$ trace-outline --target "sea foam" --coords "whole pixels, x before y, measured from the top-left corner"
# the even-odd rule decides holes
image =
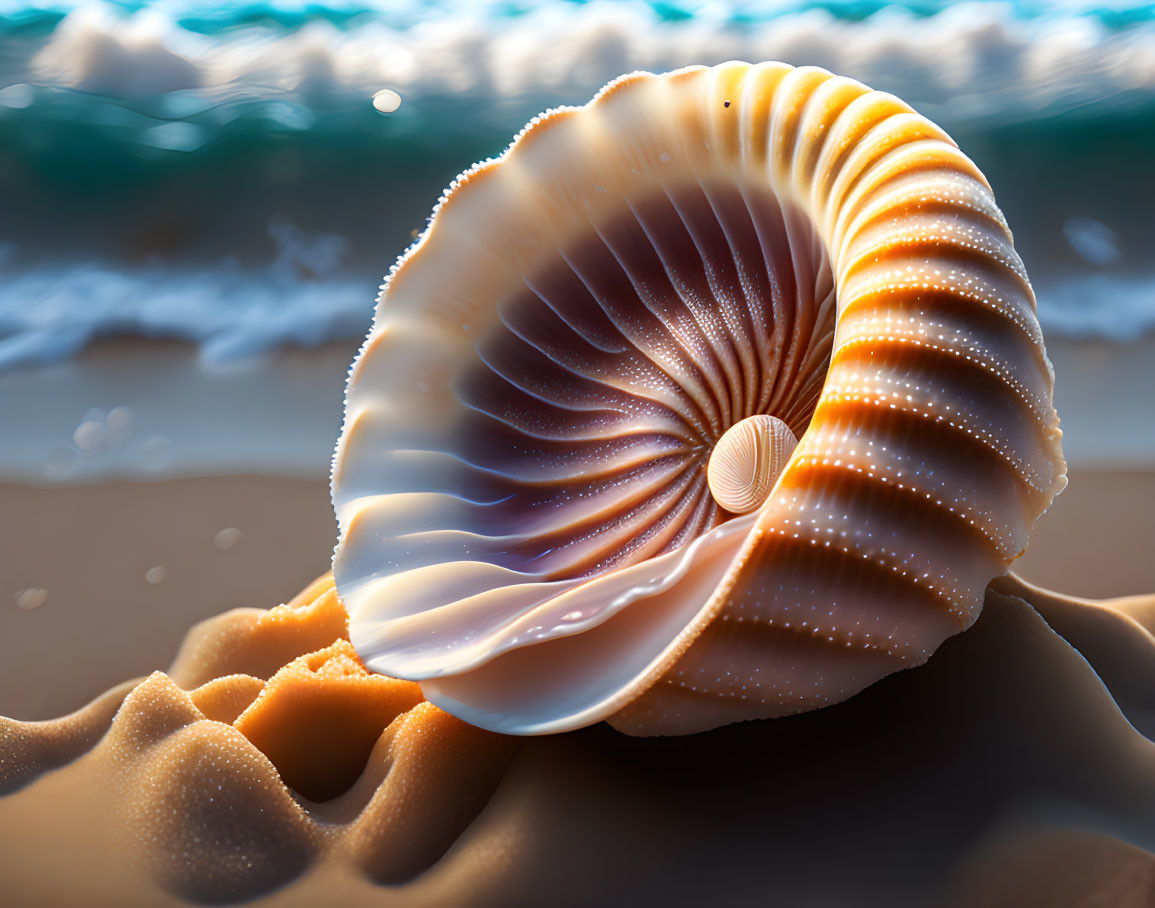
[[[897,94],[945,127],[990,178],[1038,291],[1041,321],[1048,332],[1128,341],[1155,330],[1155,224],[1144,214],[1155,200],[1149,145],[1155,130],[1155,8],[1148,4],[964,3],[941,9],[925,3],[688,2],[463,2],[402,3],[163,0],[149,3],[39,2],[0,4],[0,195],[10,216],[0,219],[0,370],[65,360],[101,337],[120,334],[191,339],[211,362],[231,361],[283,346],[310,346],[364,334],[379,278],[422,226],[443,186],[474,161],[497,153],[530,117],[551,105],[584,103],[604,82],[624,72],[744,59],[820,65]]]

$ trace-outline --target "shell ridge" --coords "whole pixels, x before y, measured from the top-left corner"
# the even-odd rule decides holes
[[[741,412],[742,400],[735,397],[745,383],[740,378],[741,359],[732,333],[727,328],[724,299],[717,282],[717,276],[707,261],[700,236],[669,186],[663,185],[663,189],[672,209],[696,252],[708,287],[709,298],[696,305],[696,295],[680,276],[678,269],[674,267],[655,243],[655,248],[662,259],[673,288],[701,332],[707,347],[721,365],[723,373],[712,387],[720,407],[719,424],[723,429],[734,421],[734,414]],[[716,320],[712,318],[715,310],[722,317]],[[702,185],[698,184],[696,188],[705,195]],[[707,321],[714,322],[708,328]]]
[[[693,351],[683,359],[683,369],[693,375],[695,398],[701,411],[705,414],[711,431],[726,420],[727,413],[719,408],[723,384],[712,376],[711,366],[717,363],[716,352],[708,342],[708,334],[688,303],[687,298],[680,288],[660,247],[633,205],[628,203],[628,208],[658,261],[671,290],[670,308],[686,314],[674,325],[666,325],[671,341],[676,344],[692,339],[690,332],[695,333],[702,344],[690,344]],[[596,226],[594,230],[629,281],[638,299],[657,322],[663,323],[663,306],[658,297],[627,262],[626,258]],[[706,361],[705,354],[696,355],[704,346],[715,362]],[[684,371],[681,377],[686,380]]]
[[[772,291],[768,282],[763,296],[759,294],[753,269],[744,264],[744,256],[739,252],[738,241],[741,233],[732,222],[732,218],[745,216],[743,222],[748,230],[753,230],[753,225],[749,218],[748,201],[740,188],[736,187],[736,194],[741,203],[741,212],[734,210],[737,206],[722,207],[708,187],[704,187],[706,196],[726,242],[731,264],[745,304],[731,317],[741,322],[730,334],[743,364],[743,377],[742,394],[735,412],[760,412],[759,390],[764,374],[762,366],[766,352],[762,335],[767,327],[764,308],[765,301]]]
[[[561,358],[554,348],[546,349],[539,341],[532,338],[511,319],[503,317],[502,321],[508,330],[538,350],[542,356],[556,361],[591,382],[601,384],[626,396],[639,407],[659,408],[670,416],[669,425],[690,425],[683,414],[676,410],[674,400],[681,398],[663,391],[656,390],[652,383],[648,386],[652,397],[643,397],[634,383],[614,379],[600,364],[587,364],[586,360],[576,355]],[[575,325],[570,317],[546,295],[532,286],[527,278],[526,284],[547,309],[555,315],[572,334],[601,352],[618,357],[640,357],[649,362],[655,372],[669,388],[677,387],[674,378],[628,337],[620,333],[623,347],[610,348],[589,338],[590,332]],[[578,409],[602,408],[601,404],[578,407],[576,401],[550,399],[546,402],[563,409]],[[542,397],[531,389],[518,386],[525,393]],[[697,426],[693,437],[698,437],[702,429]],[[551,340],[558,341],[556,335]]]
[[[766,313],[771,332],[769,346],[760,348],[763,380],[763,392],[754,408],[756,412],[766,412],[771,407],[780,386],[783,362],[790,353],[793,319],[793,307],[785,302],[785,292],[782,286],[783,273],[776,268],[772,250],[773,244],[769,241],[764,224],[757,215],[746,192],[741,191],[742,199],[756,239],[764,272],[766,273],[770,300]]]
[[[526,386],[500,364],[495,357],[487,357],[483,351],[479,351],[479,360],[485,364],[493,374],[521,393],[547,406],[573,414],[600,412],[622,413],[631,411],[622,408],[609,406],[606,401],[576,399],[547,394],[536,388]],[[608,391],[641,401],[636,389],[627,384],[613,381],[611,377],[595,369],[573,368],[574,372],[592,385],[602,386]],[[689,426],[674,409],[673,404],[653,397],[644,400],[652,408],[659,408],[671,417],[667,420],[662,420],[649,430],[644,426],[636,427],[636,431],[655,431],[659,424],[667,433],[674,434],[678,426]],[[516,426],[510,417],[495,413],[470,400],[467,395],[459,395],[462,406],[511,426]],[[553,354],[538,347],[531,341],[524,341],[546,359],[554,359]],[[683,437],[687,440],[697,437],[697,432]],[[510,329],[511,333],[525,340],[516,330]],[[558,363],[569,368],[568,363]]]
[[[705,389],[705,381],[698,371],[699,366],[684,359],[682,370],[674,370],[675,361],[665,362],[635,336],[631,341],[638,350],[655,364],[676,386],[681,385],[685,399],[692,403],[699,431],[707,435],[716,423],[716,417],[710,405],[710,395]],[[605,306],[599,294],[589,282],[588,278],[566,255],[564,251],[559,251],[559,257],[567,264],[589,292],[591,297],[608,315],[624,336],[630,337],[627,320],[622,318],[616,307]],[[662,347],[667,350],[675,343],[675,338],[668,333],[668,328],[663,327],[667,341]],[[612,250],[600,235],[596,234],[611,258],[621,267]],[[694,375],[693,387],[685,388],[687,376]],[[622,274],[633,285],[628,273],[623,269]],[[647,308],[652,317],[653,312]]]

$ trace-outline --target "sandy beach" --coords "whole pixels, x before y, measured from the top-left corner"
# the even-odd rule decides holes
[[[123,679],[166,667],[191,624],[233,607],[271,607],[288,599],[326,569],[337,533],[325,482],[236,476],[216,478],[38,488],[5,483],[0,489],[5,515],[0,546],[6,554],[0,573],[6,601],[1,611],[0,714],[21,718],[45,718],[70,712]],[[30,610],[17,607],[16,593],[27,588],[44,589],[44,604]]]
[[[349,906],[600,904],[763,904],[770,892],[785,904],[901,908],[1108,904],[1128,908],[1151,904],[1155,864],[1143,845],[1155,794],[1150,702],[1152,599],[1102,609],[1042,595],[1014,583],[992,593],[976,626],[951,640],[922,668],[897,673],[842,704],[787,719],[744,723],[684,738],[629,738],[603,724],[565,735],[519,739],[484,733],[424,703],[394,705],[355,785],[333,800],[317,804],[281,784],[300,755],[311,754],[320,769],[342,761],[344,731],[309,709],[310,698],[324,696],[329,710],[369,702],[358,686],[403,684],[363,673],[331,687],[296,660],[264,683],[271,650],[315,646],[339,609],[330,584],[319,583],[284,609],[235,613],[211,621],[189,636],[171,673],[119,685],[82,712],[61,721],[25,724],[0,720],[0,784],[6,792],[0,817],[0,873],[21,905],[85,904],[152,907],[193,902],[297,906],[337,901]],[[261,752],[229,722],[261,690],[237,722],[253,711],[287,735],[292,750]],[[1080,653],[1099,660],[1105,685]]]
[[[141,844],[134,811],[158,809],[150,790],[118,754],[134,711],[112,718],[132,679],[168,669],[192,626],[232,609],[267,609],[289,600],[327,568],[336,533],[326,476],[351,345],[283,353],[252,367],[206,371],[189,345],[117,342],[100,345],[68,366],[0,376],[0,418],[16,430],[0,482],[0,715],[30,721],[65,715],[100,697],[85,713],[89,738],[109,743],[3,798],[0,831],[9,845],[0,872],[19,883],[24,904],[65,904],[76,894],[60,863],[81,874],[90,904],[155,906],[253,891],[266,905],[297,905],[339,894],[346,904],[392,904],[530,904],[561,881],[577,905],[598,901],[610,885],[621,900],[653,897],[654,868],[671,863],[697,871],[661,876],[666,897],[699,902],[720,896],[703,878],[731,879],[724,898],[739,903],[766,892],[766,848],[776,854],[776,892],[831,904],[926,906],[946,892],[949,906],[1075,905],[1109,892],[1109,904],[1148,905],[1155,865],[1141,833],[1155,751],[1134,729],[1147,727],[1147,632],[1134,620],[1096,629],[1062,626],[1090,665],[1025,605],[990,607],[972,630],[947,642],[925,668],[901,673],[837,707],[789,720],[753,723],[675,743],[627,739],[602,726],[558,738],[530,739],[513,759],[500,750],[483,783],[460,794],[476,813],[458,815],[440,787],[408,789],[423,763],[399,764],[386,732],[359,785],[331,804],[300,807],[259,752],[203,717],[207,693],[193,703],[158,674],[138,689],[136,711],[185,730],[152,742],[166,785],[241,765],[229,804],[247,804],[253,778],[265,793],[237,826],[213,820],[230,837],[185,875],[166,855],[200,827],[177,823],[163,848]],[[1119,345],[1058,340],[1049,346],[1070,469],[1068,486],[1038,524],[1015,571],[1038,586],[1093,599],[1155,591],[1155,463],[1152,422],[1144,410],[1153,342]],[[350,846],[371,848],[377,873],[400,854],[395,835],[424,837],[418,875],[386,889],[347,862]],[[397,827],[382,840],[366,832],[404,790],[422,791],[421,817],[432,803],[452,817],[445,825]],[[132,416],[128,437],[84,451],[75,442],[80,424],[105,419],[119,406]],[[767,765],[801,790],[834,784],[830,802],[844,805],[836,836],[811,801],[767,782]],[[195,868],[219,865],[237,848],[265,848],[257,872],[216,881]],[[436,725],[404,725],[452,759],[480,746]],[[869,887],[825,886],[809,841]],[[806,834],[764,837],[766,815]],[[107,797],[112,758],[129,796]],[[75,719],[21,727],[73,734]],[[572,871],[572,853],[603,869],[596,876]],[[163,437],[167,460],[157,465],[146,443]],[[219,695],[249,697],[256,680],[235,675],[243,689]],[[186,744],[197,729],[211,728],[202,751]],[[264,809],[292,819],[254,822]],[[450,763],[438,770],[460,779],[465,767]],[[855,772],[835,771],[849,752]]]

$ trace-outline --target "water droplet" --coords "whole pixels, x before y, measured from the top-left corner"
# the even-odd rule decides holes
[[[34,102],[34,89],[29,84],[17,83],[0,89],[0,106],[12,109],[25,109]]]
[[[27,610],[32,610],[38,608],[43,605],[47,598],[48,594],[46,590],[42,588],[26,588],[17,592],[15,596],[15,602],[20,609]]]
[[[59,447],[52,450],[44,460],[43,469],[45,478],[52,480],[57,480],[65,478],[71,472],[75,465],[78,457],[76,450],[70,447]]]
[[[149,584],[154,585],[161,583],[167,578],[167,569],[163,566],[155,566],[145,571],[145,579]]]
[[[1063,224],[1062,231],[1073,250],[1088,263],[1100,266],[1116,264],[1122,257],[1119,235],[1108,226],[1094,219],[1085,217],[1071,217]]]
[[[107,427],[110,432],[117,435],[126,435],[130,432],[132,421],[132,410],[124,405],[112,408],[108,413],[106,420]]]
[[[88,454],[96,453],[103,447],[106,431],[104,420],[86,419],[74,430],[73,440],[77,448],[82,452]]]
[[[242,533],[237,529],[232,527],[223,529],[216,533],[213,540],[213,544],[217,549],[222,550],[232,549],[242,538]]]

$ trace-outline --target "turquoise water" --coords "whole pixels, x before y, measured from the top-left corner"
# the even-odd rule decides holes
[[[422,23],[463,15],[491,21],[509,20],[532,15],[548,7],[578,8],[597,5],[586,0],[534,0],[525,3],[508,0],[428,0],[421,2],[342,3],[338,2],[231,2],[157,0],[153,2],[111,2],[104,5],[128,15],[148,10],[159,11],[180,28],[208,35],[239,27],[257,26],[289,30],[320,20],[346,28],[372,19],[399,30],[410,29]],[[949,4],[941,2],[886,2],[882,0],[829,0],[817,3],[804,0],[749,0],[745,2],[693,2],[686,0],[640,0],[631,5],[649,12],[657,22],[686,22],[703,21],[741,26],[817,9],[848,21],[863,21],[883,10],[897,10],[921,17],[933,17]],[[1050,19],[1062,16],[1093,18],[1112,28],[1122,28],[1155,19],[1155,3],[1054,2],[1017,0],[1006,5],[1021,19]],[[0,4],[0,27],[8,31],[50,31],[67,15],[89,4],[82,2],[35,3],[7,2]]]
[[[526,120],[551,105],[584,102],[606,81],[623,72],[740,59],[814,63],[896,93],[945,126],[989,176],[1039,292],[1041,318],[1048,331],[1126,341],[1155,329],[1155,4],[932,3],[654,2],[214,3],[189,1],[143,3],[0,3],[0,369],[60,361],[110,334],[183,338],[200,344],[206,359],[223,362],[287,345],[309,346],[364,333],[380,277],[422,226],[442,188],[472,162],[498,153]],[[397,111],[379,114],[370,101],[383,88],[402,97]]]

